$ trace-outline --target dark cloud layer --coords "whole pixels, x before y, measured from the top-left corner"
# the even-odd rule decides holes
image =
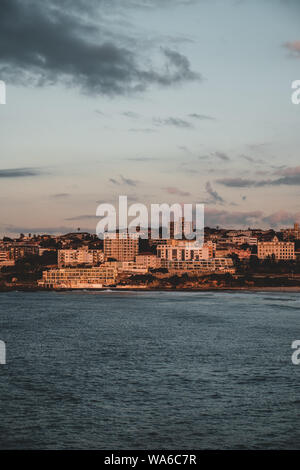
[[[300,186],[300,166],[296,167],[286,168],[276,172],[277,175],[281,175],[281,177],[273,179],[259,180],[250,179],[237,177],[227,178],[222,178],[217,180],[217,183],[227,187],[236,188],[256,187],[275,186],[279,186],[283,185],[290,186]]]
[[[189,60],[179,52],[166,48],[159,49],[164,64],[158,67],[143,64],[149,62],[149,53],[145,58],[142,50],[138,51],[137,44],[132,45],[131,38],[121,37],[107,25],[101,16],[101,5],[108,7],[105,1],[96,2],[88,1],[84,4],[79,0],[58,2],[54,0],[47,2],[12,0],[2,0],[0,22],[0,73],[2,78],[8,81],[41,85],[62,82],[71,86],[76,86],[89,93],[112,95],[144,90],[151,85],[169,86],[199,79],[199,75],[191,70]],[[93,21],[93,12],[98,21]],[[118,7],[118,1],[112,4]],[[97,4],[97,15],[94,13]]]
[[[233,226],[251,226],[255,225],[260,222],[263,215],[264,214],[260,211],[238,212],[240,211],[233,212],[225,210],[222,210],[206,208],[205,211],[205,226],[216,226],[218,225],[227,228]]]
[[[24,177],[37,176],[41,174],[41,172],[39,169],[31,168],[18,168],[14,169],[0,169],[0,178],[19,178]]]
[[[111,178],[108,180],[112,183],[116,185],[121,185],[123,184],[134,187],[138,185],[139,183],[139,181],[131,179],[132,178],[123,177],[125,176],[121,175],[119,176],[119,180],[115,178]]]

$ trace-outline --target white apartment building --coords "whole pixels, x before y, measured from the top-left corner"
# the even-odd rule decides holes
[[[204,244],[202,248],[197,247],[196,242],[177,241],[177,243],[172,243],[165,245],[158,245],[157,250],[157,256],[163,260],[191,261],[194,260],[208,259],[213,257],[214,248],[214,244],[210,243],[208,244]]]
[[[229,242],[233,244],[238,245],[247,244],[252,246],[257,245],[258,240],[257,239],[256,237],[240,236],[233,236],[228,239]]]
[[[190,260],[181,261],[177,260],[172,260],[162,259],[162,267],[166,268],[170,271],[174,270],[176,271],[189,272],[187,271],[208,272],[235,273],[235,270],[233,262],[231,258],[208,258],[210,259]]]
[[[66,289],[86,289],[101,288],[115,284],[117,276],[117,269],[113,266],[106,266],[104,263],[101,267],[81,268],[66,268],[52,269],[48,271],[44,271],[43,274],[42,280],[38,281],[38,285],[45,288]]]
[[[84,264],[94,266],[104,262],[104,254],[102,250],[89,250],[87,246],[76,250],[72,249],[58,250],[58,267],[69,266],[74,266]]]
[[[147,273],[149,269],[148,267],[144,265],[138,264],[134,261],[107,261],[105,264],[108,266],[114,267],[118,272],[119,273],[141,274],[145,274]]]
[[[292,242],[280,242],[277,237],[274,237],[272,241],[264,242],[258,242],[258,253],[257,255],[259,259],[265,259],[269,257],[273,257],[274,256],[276,260],[295,260],[295,244]]]

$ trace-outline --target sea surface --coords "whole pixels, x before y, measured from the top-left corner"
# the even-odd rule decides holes
[[[0,294],[0,339],[7,343],[7,364],[0,366],[0,449],[6,449],[203,449],[300,449],[300,367],[292,364],[292,342],[300,337],[300,294],[271,292],[106,292],[12,292]]]

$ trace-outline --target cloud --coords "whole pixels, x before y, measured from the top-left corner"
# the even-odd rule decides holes
[[[297,41],[287,42],[284,45],[285,49],[286,47],[294,56],[299,57],[300,57],[300,40],[295,40]]]
[[[166,7],[173,6],[171,7],[180,6],[189,6],[194,4],[198,2],[200,0],[126,0],[126,7],[143,8],[149,9],[153,8],[162,7]],[[120,2],[124,2],[124,0],[110,0],[108,1]]]
[[[238,178],[231,177],[233,178],[223,178],[216,180],[216,182],[224,186],[238,188],[242,188],[254,186],[256,185],[256,182],[254,180],[241,178],[237,177]]]
[[[251,163],[256,164],[263,164],[265,163],[264,160],[260,159],[256,159],[250,156],[246,155],[242,155],[239,157]]]
[[[205,160],[210,159],[210,156],[208,155],[201,155],[203,156],[198,156],[198,159],[201,160]]]
[[[210,200],[207,202],[206,200],[206,204],[209,203],[221,203],[221,204],[225,202],[223,198],[214,190],[213,190],[212,186],[210,182],[207,182],[205,187],[206,191],[209,195],[210,196]]]
[[[219,159],[223,161],[230,161],[230,159],[227,154],[223,152],[218,152],[218,151],[212,154],[212,155]]]
[[[174,187],[167,187],[165,188],[161,188],[169,194],[176,195],[183,197],[186,197],[192,195],[188,192],[183,191],[178,188]]]
[[[133,119],[137,119],[141,116],[139,114],[132,111],[125,111],[127,112],[123,112],[122,115],[123,116]]]
[[[300,166],[295,166],[297,167],[285,167],[277,169],[274,173],[281,176],[290,176],[292,177],[300,175]]]
[[[58,194],[54,194],[49,197],[54,198],[60,199],[61,198],[66,198],[70,196],[70,194],[68,193],[56,193]]]
[[[42,174],[41,170],[40,170],[36,168],[16,168],[14,169],[0,169],[0,178],[17,178],[35,176]]]
[[[194,113],[192,113],[188,115],[189,117],[200,120],[215,120],[215,118],[207,115],[200,114]]]
[[[280,226],[280,225],[284,226],[288,225],[290,226],[295,223],[293,222],[300,221],[300,212],[293,213],[282,210],[281,210],[263,218],[264,222],[271,226]]]
[[[286,176],[278,179],[276,180],[270,181],[260,182],[260,186],[270,185],[275,186],[283,185],[294,186],[299,186],[300,184],[300,174],[296,174],[294,175]]]
[[[190,67],[190,63],[188,59],[182,54],[176,51],[172,50],[168,48],[161,49],[168,60],[167,67],[170,68],[170,72],[165,74],[165,79],[163,75],[158,81],[162,80],[162,84],[167,85],[171,84],[168,82],[172,76],[172,83],[180,83],[183,81],[198,81],[202,79],[201,75],[192,71]]]
[[[263,215],[262,211],[237,212],[232,212],[224,210],[220,210],[212,208],[205,208],[205,226],[219,226],[227,228],[233,226],[252,226],[260,222]]]
[[[40,86],[62,83],[70,87],[77,87],[85,92],[94,94],[117,95],[144,91],[151,85],[170,86],[201,79],[201,76],[192,70],[188,58],[176,51],[164,47],[159,50],[163,65],[157,66],[152,64],[149,55],[134,39],[119,32],[112,20],[108,2],[103,1],[99,2],[88,1],[84,3],[79,0],[70,2],[66,0],[60,2],[53,0],[44,3],[36,0],[2,0],[0,22],[0,76],[11,83],[32,84]],[[119,2],[114,2],[116,8],[121,8]]]
[[[151,157],[129,157],[131,158],[126,159],[130,161],[141,162],[145,162],[158,160],[157,158]]]
[[[157,131],[156,129],[148,128],[133,128],[129,129],[129,132],[142,133],[156,133]]]
[[[109,181],[114,184],[119,185],[120,184],[116,179],[112,178],[110,178]]]
[[[181,145],[182,146],[178,146],[178,150],[179,149],[185,152],[186,153],[191,155],[192,153],[192,152],[187,146]]]
[[[273,174],[281,175],[281,177],[276,179],[257,180],[241,178],[237,177],[229,178],[222,178],[215,181],[224,186],[237,188],[254,187],[277,186],[283,185],[290,186],[300,186],[300,166],[296,167],[291,167],[278,170]]]
[[[260,142],[262,143],[257,143],[247,144],[247,148],[251,150],[252,151],[259,151],[263,150],[270,145],[268,142]]]
[[[134,179],[127,178],[121,175],[120,176],[121,180],[123,184],[125,184],[129,186],[134,186],[135,188],[139,182],[136,180],[132,180]]]
[[[208,155],[203,155],[198,157],[198,159],[203,160],[212,158],[216,158],[225,162],[229,162],[230,161],[230,157],[224,152],[215,151],[217,152],[213,152]]]
[[[158,118],[154,118],[153,121],[155,125],[160,126],[174,126],[180,128],[193,128],[194,126],[190,123],[188,121],[173,117],[169,117],[165,119]]]
[[[124,184],[130,186],[134,186],[134,187],[138,185],[140,183],[136,180],[132,180],[134,179],[127,178],[122,175],[121,174],[118,181],[116,178],[110,178],[109,181],[114,184],[116,185],[120,185]]]
[[[97,114],[104,117],[107,117],[107,114],[106,114],[100,110],[96,109],[95,112]]]

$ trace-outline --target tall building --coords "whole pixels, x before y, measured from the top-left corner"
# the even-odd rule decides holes
[[[186,221],[184,217],[182,217],[177,220],[169,222],[170,239],[184,239],[185,237],[193,232],[193,222],[189,221]]]
[[[269,257],[273,257],[277,260],[295,260],[295,244],[292,242],[280,242],[277,237],[274,237],[272,241],[262,242],[258,242],[257,250],[258,249],[257,255],[259,259],[265,259]]]
[[[104,254],[106,261],[110,258],[114,259],[118,261],[133,261],[138,253],[139,247],[139,241],[138,236],[134,237],[129,235],[125,233],[116,233],[113,239],[108,233],[104,240]]]
[[[188,260],[168,260],[166,259],[162,260],[162,266],[170,271],[174,271],[189,272],[193,271],[196,272],[204,272],[202,273],[211,272],[234,273],[235,271],[233,262],[231,258],[209,258],[211,259]]]

